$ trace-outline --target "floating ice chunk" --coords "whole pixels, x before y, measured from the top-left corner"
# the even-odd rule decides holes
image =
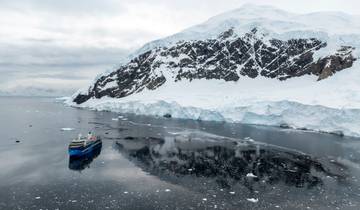
[[[245,137],[244,139],[248,141],[249,141],[253,142],[254,140],[250,137]]]
[[[204,198],[201,200],[206,201],[207,201],[207,198]]]
[[[117,118],[112,118],[112,121],[119,121],[119,119]]]
[[[172,190],[168,189],[165,189],[165,192],[170,192]]]
[[[259,201],[257,198],[247,198],[247,201],[251,202],[256,203]]]
[[[39,196],[34,198],[37,200],[41,198],[40,196]]]
[[[236,193],[233,191],[228,193],[230,193],[230,194],[234,195]]]
[[[66,128],[61,128],[61,131],[71,131],[76,130],[74,128],[70,128],[64,127]]]
[[[128,194],[128,192],[126,191],[124,191],[124,194]]]
[[[253,178],[257,178],[257,176],[252,173],[249,173],[245,176],[248,177]]]

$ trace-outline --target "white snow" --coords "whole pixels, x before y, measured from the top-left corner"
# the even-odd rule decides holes
[[[316,83],[316,77],[308,76],[290,79],[283,82],[277,80],[259,77],[255,79],[243,77],[237,82],[228,82],[217,80],[198,80],[166,83],[154,91],[147,90],[119,99],[103,97],[102,99],[92,99],[80,105],[76,105],[68,101],[70,105],[88,108],[101,111],[106,110],[121,113],[131,113],[145,115],[162,116],[166,114],[171,114],[173,118],[235,122],[276,126],[286,124],[294,128],[305,128],[317,131],[340,133],[350,136],[360,136],[360,84],[353,78],[360,78],[359,66],[356,62],[354,67],[340,72],[325,80]]]
[[[118,87],[117,81],[115,80],[107,83],[106,84],[103,88],[104,89],[108,89]]]
[[[317,77],[313,76],[305,76],[284,81],[260,77],[253,79],[246,77],[242,77],[236,82],[227,82],[219,80],[200,80],[173,82],[174,73],[162,66],[155,71],[155,75],[164,75],[167,79],[166,83],[154,91],[145,90],[121,99],[116,99],[104,97],[100,99],[92,99],[80,105],[76,105],[68,98],[67,103],[74,106],[125,113],[160,116],[170,114],[174,118],[236,122],[277,126],[284,124],[294,128],[305,128],[317,131],[340,133],[350,136],[360,137],[360,66],[357,60],[353,67],[344,70],[324,80],[316,81]],[[341,13],[331,12],[323,12],[307,14],[293,14],[268,6],[261,6],[247,5],[239,9],[213,17],[204,23],[190,28],[172,36],[149,43],[129,57],[155,47],[171,45],[181,40],[196,40],[212,38],[233,27],[237,35],[241,36],[256,26],[261,34],[266,34],[270,37],[286,40],[293,38],[317,38],[327,42],[327,46],[315,53],[315,59],[332,54],[342,45],[351,45],[360,50],[360,16],[353,16]],[[354,56],[359,59],[360,55],[359,50],[354,50]]]
[[[273,37],[285,40],[292,38],[311,38],[311,37],[328,40],[329,39],[336,40],[344,45],[355,42],[360,43],[360,16],[351,15],[340,12],[322,12],[303,14],[290,13],[270,6],[263,6],[247,4],[242,7],[216,16],[201,24],[186,29],[181,32],[165,38],[148,43],[128,57],[130,58],[153,48],[163,46],[169,46],[183,40],[203,40],[216,37],[221,33],[233,27],[237,35],[242,35],[248,32],[256,26],[262,33],[269,34]]]

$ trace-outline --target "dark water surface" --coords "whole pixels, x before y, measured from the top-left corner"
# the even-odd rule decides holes
[[[0,209],[193,209],[360,209],[360,139],[344,138],[332,135],[257,126],[223,123],[216,123],[123,115],[107,112],[97,112],[66,107],[52,99],[40,98],[20,98],[2,97],[0,103]],[[70,160],[67,151],[68,143],[79,133],[86,133],[92,129],[103,138],[102,146],[91,155],[83,159]],[[61,128],[74,128],[74,131],[61,131]]]

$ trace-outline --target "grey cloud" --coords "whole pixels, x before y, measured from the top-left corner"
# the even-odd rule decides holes
[[[66,47],[61,47],[57,45],[39,43],[38,45],[36,42],[29,45],[22,46],[11,44],[0,44],[0,66],[29,66],[33,65],[56,66],[94,65],[101,64],[119,64],[128,51],[121,48],[105,48],[83,47],[72,48]]]
[[[19,1],[9,0],[0,0],[0,4],[2,9],[6,9],[15,10],[23,12],[26,12],[30,14],[36,12],[40,12],[59,13],[63,15],[72,15],[76,16],[81,15],[111,15],[116,14],[120,12],[125,12],[126,10],[121,3],[121,1],[111,0],[48,0],[23,0]]]

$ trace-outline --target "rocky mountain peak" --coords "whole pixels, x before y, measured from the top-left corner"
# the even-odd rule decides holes
[[[301,38],[285,40],[276,39],[259,32],[258,28],[254,28],[242,36],[236,35],[232,27],[223,32],[215,39],[188,41],[183,41],[169,47],[158,47],[141,54],[115,71],[99,78],[86,94],[79,94],[73,101],[77,103],[82,103],[92,97],[99,98],[106,96],[119,98],[127,96],[145,89],[154,90],[161,86],[166,82],[176,82],[181,80],[210,79],[229,81],[237,81],[242,77],[254,78],[259,77],[266,77],[271,79],[284,80],[305,75],[312,75],[317,76],[319,80],[325,79],[339,71],[351,67],[356,59],[352,54],[354,48],[349,46],[340,47],[334,54],[315,60],[314,53],[326,47],[327,42],[314,38]]]

